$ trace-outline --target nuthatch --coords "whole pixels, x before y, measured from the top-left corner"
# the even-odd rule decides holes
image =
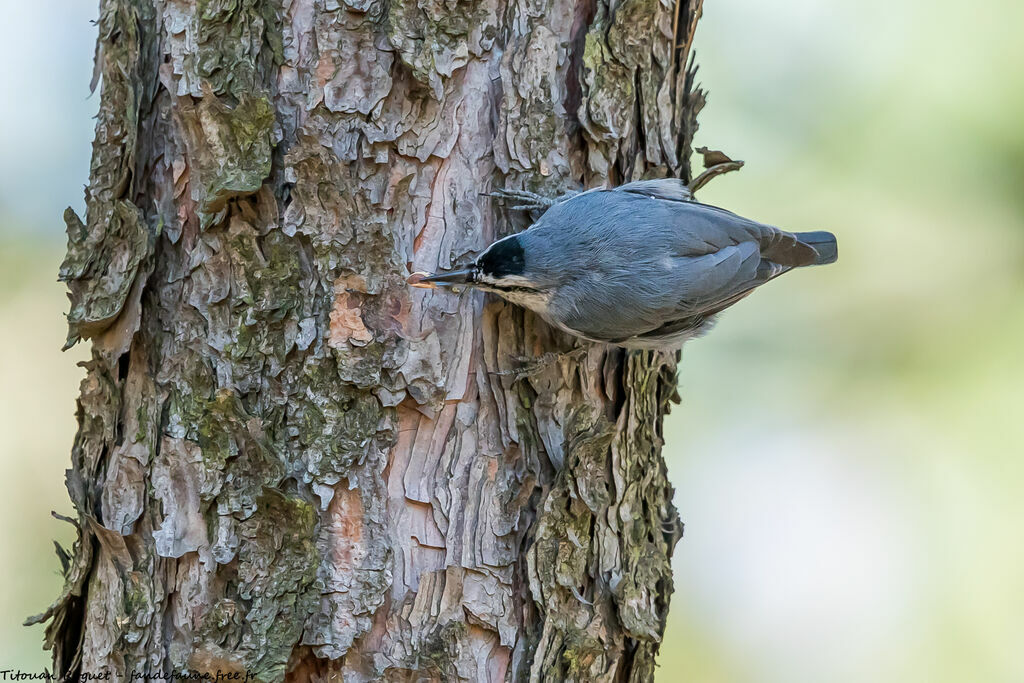
[[[792,233],[745,218],[725,210],[693,201],[689,189],[678,178],[632,182],[612,189],[594,189],[554,201],[521,191],[501,191],[491,196],[520,200],[519,209],[547,209],[536,223],[523,232],[493,242],[468,268],[429,275],[417,273],[409,278],[410,285],[422,287],[463,285],[494,293],[515,304],[531,309],[555,327],[583,339],[631,348],[672,349],[710,329],[719,313],[770,280],[797,267],[833,263],[837,258],[836,236],[825,231]]]

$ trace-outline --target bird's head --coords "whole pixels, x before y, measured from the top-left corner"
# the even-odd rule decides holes
[[[544,310],[549,296],[549,289],[538,278],[533,276],[527,267],[527,260],[521,235],[513,235],[494,242],[467,268],[424,275],[415,273],[408,281],[410,285],[423,288],[466,286],[492,292],[514,303],[536,310]]]

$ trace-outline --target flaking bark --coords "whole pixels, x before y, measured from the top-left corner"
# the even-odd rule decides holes
[[[668,174],[689,179],[690,146],[703,98],[686,66],[700,0],[461,0],[102,0],[96,65],[102,87],[85,221],[68,211],[68,255],[60,273],[70,288],[69,344],[91,338],[68,483],[80,535],[72,553],[60,553],[67,581],[62,596],[42,615],[57,674],[110,672],[116,681],[138,674],[245,671],[261,680],[651,680],[672,589],[669,556],[681,533],[661,455],[661,421],[675,392],[677,354],[629,353],[596,345],[521,378],[522,359],[577,346],[526,311],[480,296],[409,289],[408,272],[451,266],[525,224],[480,195],[497,186],[521,187],[547,194]]]

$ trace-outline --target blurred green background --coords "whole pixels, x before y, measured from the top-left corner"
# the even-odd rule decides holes
[[[666,452],[686,533],[675,554],[676,590],[658,680],[704,682],[1024,681],[1024,263],[1024,5],[1017,0],[989,0],[971,6],[949,0],[707,1],[696,44],[701,79],[710,92],[697,141],[748,161],[743,171],[713,181],[700,199],[795,230],[828,229],[840,235],[840,263],[787,276],[732,308],[712,334],[686,346],[681,373],[683,403],[668,419]],[[47,515],[70,508],[61,482],[74,434],[73,409],[85,347],[63,353],[65,297],[54,277],[63,252],[62,208],[81,209],[97,98],[87,98],[95,29],[93,4],[56,0],[48,4],[11,3],[1,26],[0,123],[0,403],[1,547],[0,668],[42,669],[41,628],[24,629],[19,622],[55,598],[61,584],[49,539],[71,540],[71,528]]]

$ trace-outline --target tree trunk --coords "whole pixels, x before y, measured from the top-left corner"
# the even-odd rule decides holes
[[[522,376],[522,359],[578,346],[526,311],[480,295],[409,289],[406,275],[466,260],[495,238],[526,226],[480,193],[503,185],[554,195],[575,188],[671,174],[689,179],[690,143],[703,98],[685,64],[701,0],[453,0],[102,0],[97,63],[103,86],[84,223],[68,210],[68,255],[60,274],[70,287],[69,343],[91,338],[93,349],[78,404],[79,427],[67,481],[81,534],[71,554],[58,550],[67,575],[64,593],[44,615],[57,674],[111,672],[112,678],[243,671],[259,680],[651,680],[672,590],[670,554],[681,533],[661,455],[661,420],[675,391],[677,354],[630,353],[593,344]]]

